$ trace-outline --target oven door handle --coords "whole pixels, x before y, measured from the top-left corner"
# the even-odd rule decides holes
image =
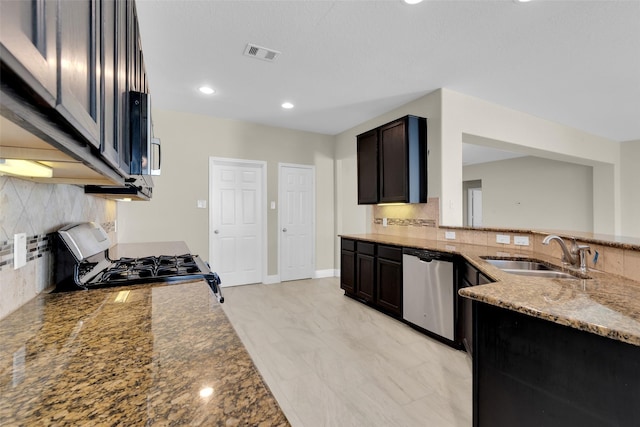
[[[224,297],[221,290],[220,283],[221,285],[221,280],[218,274],[214,272],[212,272],[206,276],[206,280],[210,286],[219,303],[224,303]],[[206,262],[207,267],[211,270],[210,266],[208,262]]]

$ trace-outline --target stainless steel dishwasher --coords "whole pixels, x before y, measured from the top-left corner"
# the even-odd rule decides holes
[[[433,333],[452,341],[455,337],[454,330],[454,270],[453,255],[417,249],[403,248],[403,318],[409,322]]]

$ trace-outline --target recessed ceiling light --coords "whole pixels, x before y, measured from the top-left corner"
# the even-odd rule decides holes
[[[285,102],[280,106],[285,109],[290,109],[294,108],[294,104],[293,104],[289,102]]]
[[[424,0],[404,0],[405,3],[410,5],[414,5],[419,3],[423,1]]]
[[[199,91],[205,94],[209,95],[215,93],[215,90],[210,87],[206,86],[203,86],[199,88]]]

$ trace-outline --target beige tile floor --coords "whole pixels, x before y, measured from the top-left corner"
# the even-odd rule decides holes
[[[326,278],[267,285],[252,285],[224,288],[225,299],[224,310],[293,427],[340,426],[471,427],[472,397],[471,363],[464,352],[456,351],[412,329],[404,324],[344,296],[337,278]]]

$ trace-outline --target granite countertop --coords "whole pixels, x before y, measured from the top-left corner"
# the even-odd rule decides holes
[[[177,425],[228,426],[289,426],[288,421],[265,383],[205,280],[169,284],[161,283],[63,293],[41,294],[0,322],[0,424],[38,426],[64,425],[123,426]]]
[[[588,271],[589,279],[555,279],[512,275],[493,266],[481,258],[485,256],[502,257],[503,249],[494,247],[378,234],[360,234],[358,235],[342,235],[341,237],[408,247],[436,250],[460,255],[496,282],[494,283],[461,289],[459,294],[465,297],[522,313],[638,346],[640,346],[640,282],[593,270]],[[559,261],[543,253],[528,251],[511,255],[533,258],[556,265]]]

